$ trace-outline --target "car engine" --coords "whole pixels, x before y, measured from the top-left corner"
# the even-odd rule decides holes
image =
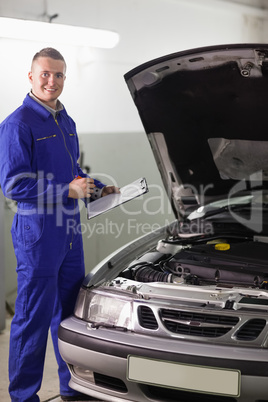
[[[266,289],[268,288],[268,267],[267,262],[268,248],[268,244],[262,241],[230,239],[216,239],[208,241],[201,239],[192,243],[188,241],[176,242],[163,240],[159,242],[155,250],[146,253],[131,263],[121,276],[122,277],[141,282],[168,282],[189,284],[198,286],[211,285],[218,285],[226,287],[239,286]]]

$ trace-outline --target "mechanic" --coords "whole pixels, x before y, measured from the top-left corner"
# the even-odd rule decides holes
[[[65,401],[92,400],[89,396],[77,393],[68,386],[70,376],[67,366],[59,354],[57,336],[58,327],[61,321],[72,313],[78,292],[85,275],[82,239],[80,231],[75,229],[80,226],[80,215],[78,199],[91,200],[120,190],[114,186],[106,186],[102,183],[87,176],[78,165],[79,149],[75,123],[69,116],[58,98],[63,90],[66,70],[66,64],[62,55],[54,48],[44,48],[34,56],[28,77],[32,87],[31,91],[25,98],[22,105],[3,121],[0,126],[0,183],[5,196],[17,201],[17,212],[14,217],[11,232],[17,263],[17,273],[18,289],[14,315],[11,326],[9,361],[9,391],[12,402],[40,401],[37,394],[41,386],[48,333],[50,327],[58,368],[61,398]]]

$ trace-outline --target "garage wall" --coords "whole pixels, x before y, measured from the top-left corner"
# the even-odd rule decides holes
[[[54,22],[115,30],[120,34],[119,46],[109,50],[54,45],[64,54],[68,65],[65,89],[61,99],[76,122],[84,158],[84,165],[90,166],[92,175],[96,174],[106,182],[115,182],[121,186],[141,176],[145,176],[149,183],[150,193],[142,199],[135,201],[124,210],[118,209],[96,219],[89,224],[82,209],[83,231],[87,272],[91,269],[98,261],[116,248],[147,231],[172,219],[173,215],[169,208],[159,175],[136,110],[123,78],[124,74],[138,65],[151,59],[189,48],[218,44],[256,42],[266,41],[268,31],[267,24],[267,13],[256,8],[235,4],[225,0],[135,0],[19,0],[0,0],[0,16],[45,20],[44,13],[48,15],[59,14]],[[50,43],[25,42],[0,38],[1,63],[0,68],[1,99],[0,120],[2,120],[19,105],[30,88],[27,76],[33,54]],[[3,232],[6,252],[6,297],[12,305],[16,292],[15,258],[13,253],[9,231],[14,212],[12,207],[5,205]]]

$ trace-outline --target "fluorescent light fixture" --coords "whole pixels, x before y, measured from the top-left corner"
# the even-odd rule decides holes
[[[119,36],[118,33],[106,30],[68,25],[28,20],[0,17],[0,37],[4,38],[53,43],[68,45],[83,46],[103,48],[112,48],[116,46],[119,40]]]

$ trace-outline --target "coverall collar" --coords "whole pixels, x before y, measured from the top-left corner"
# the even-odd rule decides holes
[[[65,108],[59,100],[57,100],[57,106],[56,110],[50,107],[41,101],[30,91],[29,94],[30,98],[33,99],[42,106],[49,112],[53,115],[54,119],[55,119],[59,112]]]

